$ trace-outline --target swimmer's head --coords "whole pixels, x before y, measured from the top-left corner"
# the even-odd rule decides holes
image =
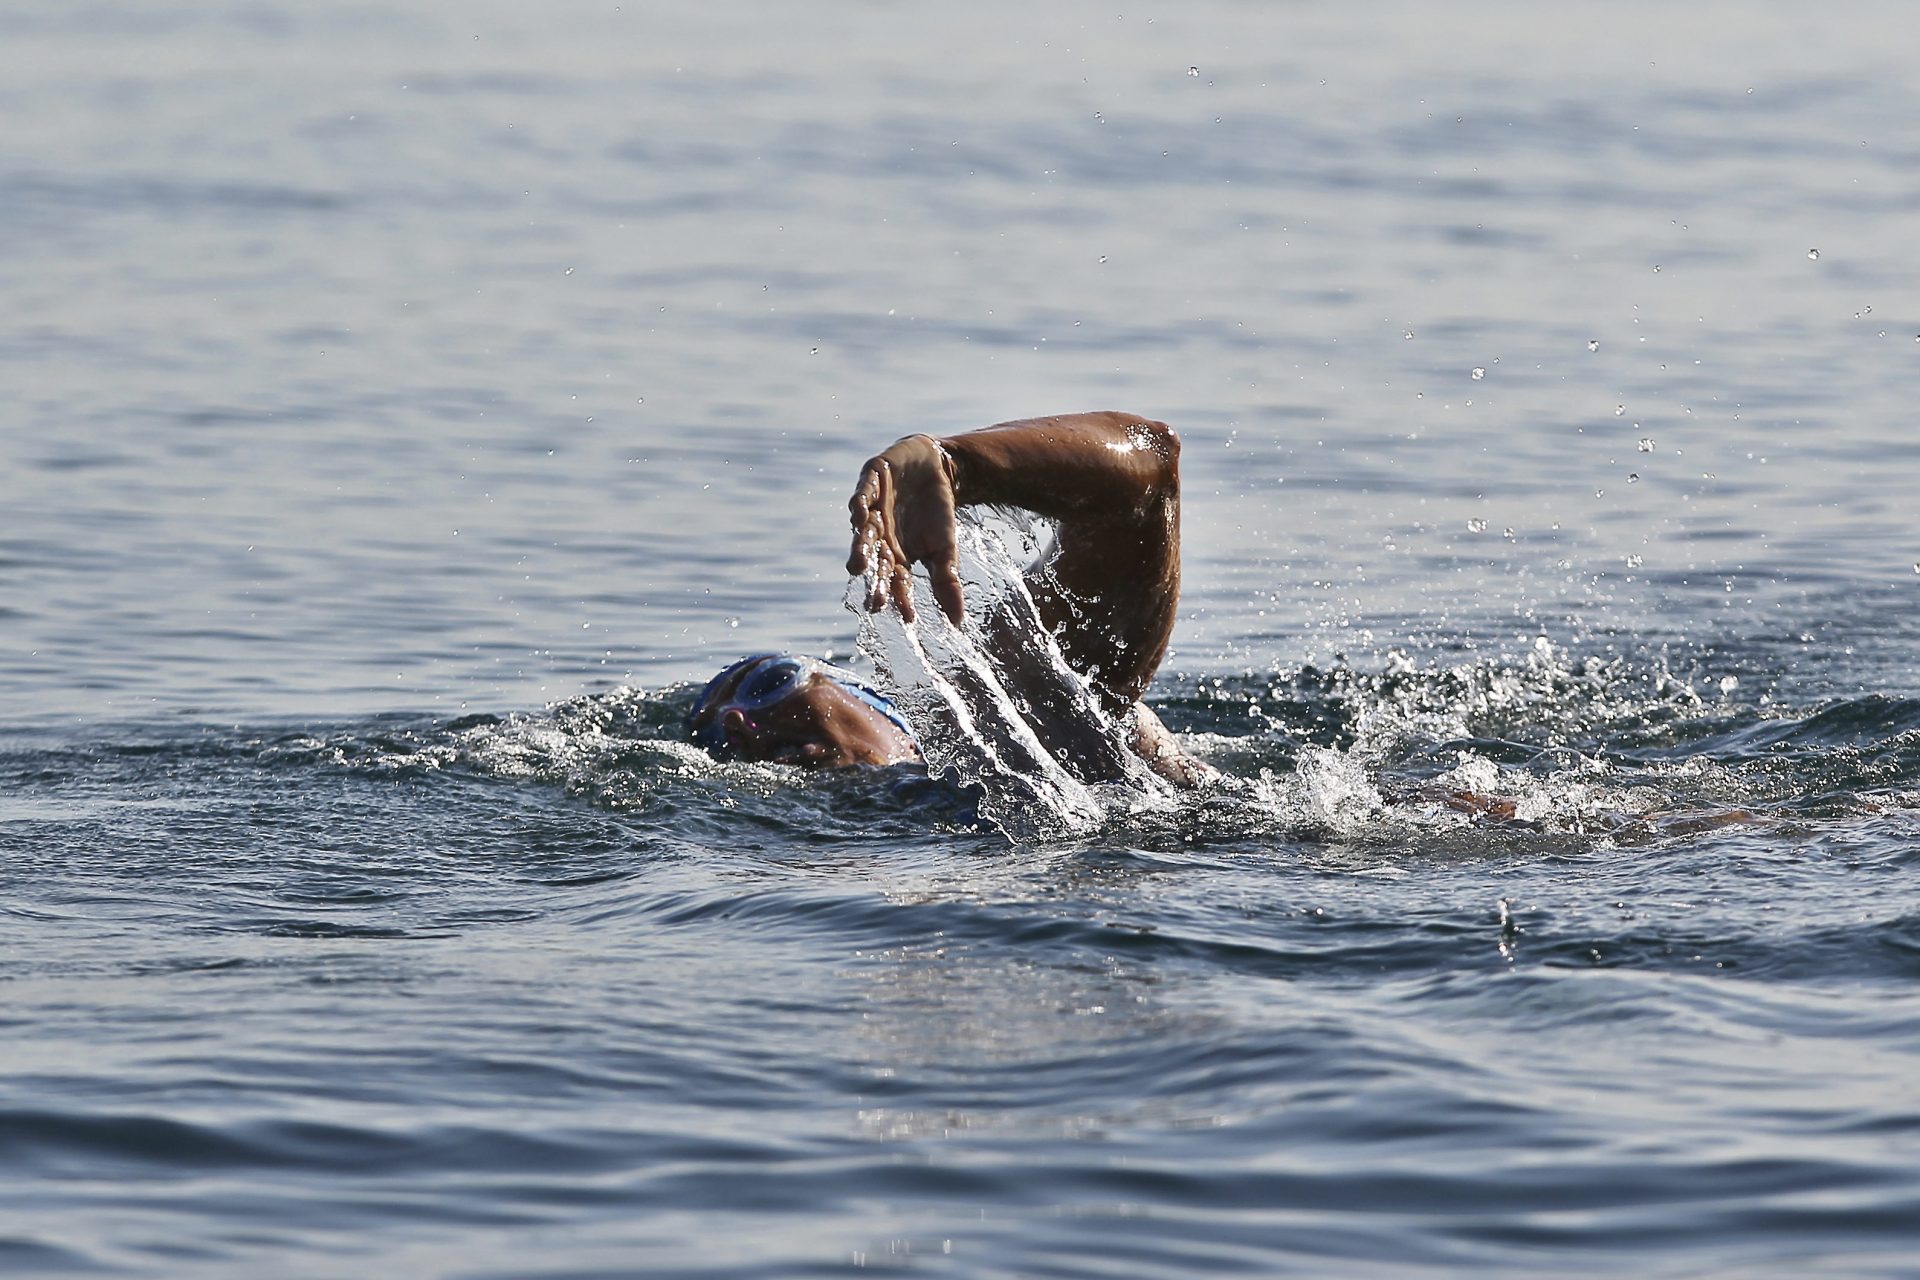
[[[761,761],[820,767],[866,764],[882,765],[922,759],[913,732],[889,701],[851,673],[811,658],[776,654],[756,654],[727,667],[703,688],[686,720],[689,737],[719,759]]]

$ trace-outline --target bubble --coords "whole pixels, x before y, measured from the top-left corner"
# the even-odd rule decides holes
[[[1489,526],[1488,521],[1483,518],[1475,517],[1468,520],[1466,525],[1467,531],[1475,535],[1484,533]]]
[[[1590,338],[1587,342],[1587,348],[1590,352],[1594,352],[1598,350],[1600,345],[1599,340]]]
[[[1649,453],[1653,452],[1656,446],[1656,441],[1651,437],[1643,437],[1638,442],[1638,451],[1642,453]]]
[[[1807,252],[1807,256],[1809,260],[1818,260],[1820,256],[1820,251],[1816,248],[1810,248]]]
[[[1471,378],[1474,380],[1482,380],[1486,374],[1486,369],[1483,367],[1476,367],[1471,370]]]

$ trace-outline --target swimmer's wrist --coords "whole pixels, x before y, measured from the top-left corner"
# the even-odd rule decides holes
[[[950,488],[955,496],[956,504],[960,503],[960,460],[954,451],[948,448],[944,441],[927,433],[920,433],[922,437],[928,441],[941,461],[942,467]]]

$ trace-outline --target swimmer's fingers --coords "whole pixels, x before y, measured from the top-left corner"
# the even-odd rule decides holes
[[[926,564],[934,597],[945,616],[957,626],[964,621],[964,601],[958,569],[955,491],[947,457],[938,442],[923,434],[899,440],[885,455],[890,464],[889,532],[904,564]]]
[[[915,563],[926,564],[934,597],[943,613],[957,626],[964,622],[964,597],[957,565],[956,500],[948,461],[938,443],[928,436],[909,436],[866,463],[849,504],[853,541],[848,561],[849,574],[867,574],[867,609],[878,612],[891,600],[907,623],[916,621],[911,570]]]
[[[944,564],[930,565],[930,579],[934,597],[947,617],[956,627],[964,624],[964,602],[962,585],[954,558],[949,558]]]
[[[853,537],[846,568],[849,575],[859,575],[868,572],[874,542],[878,537],[877,524],[883,463],[878,459],[872,459],[865,465],[849,503],[850,523]]]
[[[879,495],[876,529],[881,561],[875,572],[875,593],[879,602],[871,607],[879,610],[890,597],[905,623],[915,623],[917,615],[913,600],[911,568],[913,560],[900,537],[897,478],[891,465],[883,458],[878,463]]]
[[[903,548],[897,531],[896,488],[892,467],[884,457],[875,457],[866,464],[849,505],[853,541],[847,565],[849,574],[865,574],[867,586],[866,607],[869,612],[882,611],[890,600],[897,605],[904,621],[911,623],[916,617],[912,596],[911,559]]]
[[[900,513],[898,540],[908,561],[926,564],[934,598],[950,622],[959,627],[964,621],[964,601],[962,583],[958,571],[958,550],[955,509],[951,488],[942,473],[919,475],[920,489]]]

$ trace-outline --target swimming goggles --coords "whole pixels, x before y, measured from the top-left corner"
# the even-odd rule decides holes
[[[773,706],[799,690],[810,676],[820,674],[871,707],[918,745],[914,731],[888,699],[847,670],[808,657],[780,654],[751,655],[730,665],[707,683],[689,711],[686,725],[691,741],[717,755],[725,755],[730,748],[722,723],[724,712],[735,708],[746,714]],[[724,701],[713,702],[717,691],[736,675],[750,670]],[[704,716],[706,723],[694,724]]]

